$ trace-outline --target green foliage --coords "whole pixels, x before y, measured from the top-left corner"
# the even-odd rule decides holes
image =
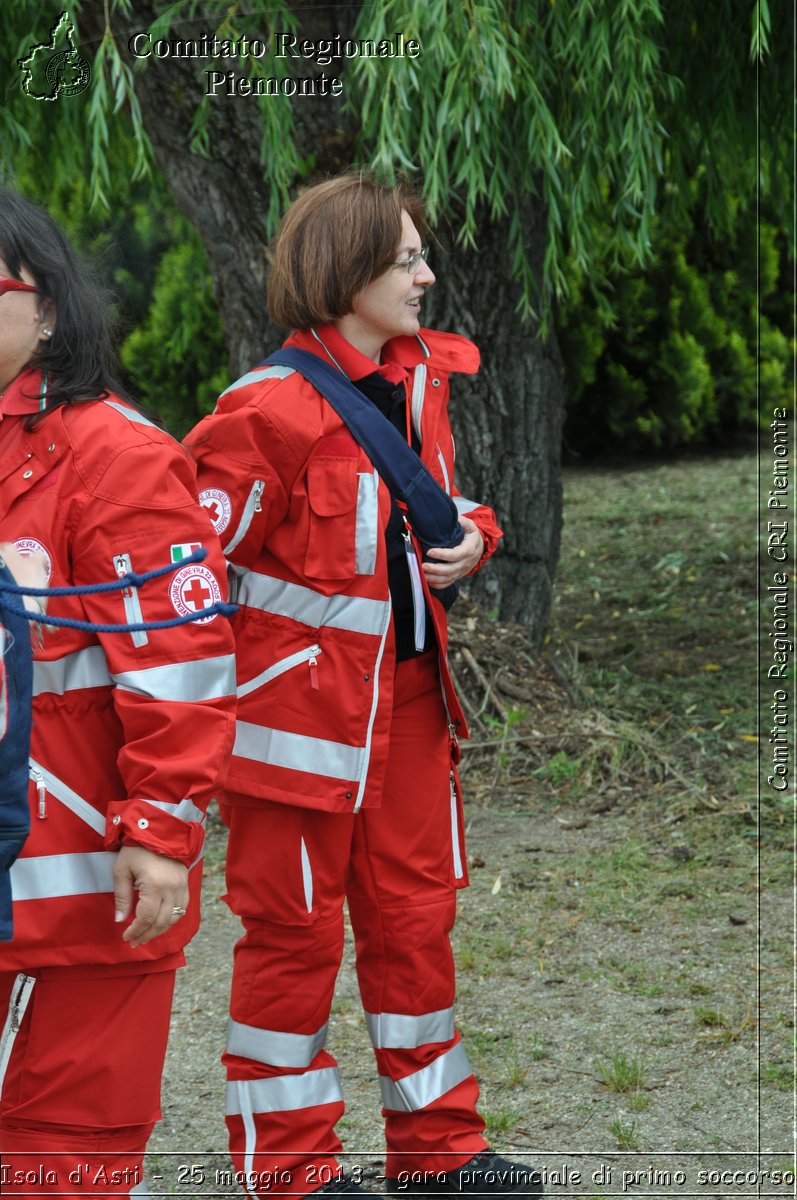
[[[569,283],[564,267],[568,251],[580,268],[600,269],[599,263],[639,260],[647,249],[649,224],[654,210],[665,135],[657,110],[677,97],[677,84],[661,67],[662,16],[657,0],[618,4],[613,0],[564,0],[556,5],[543,0],[464,0],[431,4],[426,0],[386,0],[378,6],[364,6],[357,31],[363,36],[384,37],[403,27],[421,42],[422,55],[387,73],[375,59],[358,59],[351,65],[361,122],[360,153],[389,175],[397,168],[421,174],[433,221],[447,216],[456,222],[459,241],[476,246],[482,221],[508,218],[508,262],[524,288],[523,306],[529,314],[540,291],[532,273],[524,206],[530,196],[546,205],[547,217],[541,299],[544,311],[551,296],[565,296]],[[611,217],[604,225],[588,219],[598,212]]]
[[[616,1118],[607,1125],[608,1130],[616,1140],[617,1150],[638,1151],[640,1146],[637,1130],[637,1121],[625,1122],[620,1118]]]
[[[722,0],[696,16],[692,5],[670,6],[665,16],[657,0],[436,0],[385,0],[359,8],[354,35],[376,41],[400,29],[421,43],[420,57],[389,61],[358,56],[344,64],[348,110],[358,129],[358,160],[372,162],[388,175],[402,169],[421,176],[433,220],[450,222],[462,243],[477,246],[485,222],[507,221],[507,265],[522,285],[522,308],[548,315],[550,299],[567,297],[571,282],[568,260],[597,284],[606,272],[647,257],[662,176],[687,181],[709,144],[707,204],[712,225],[721,229],[725,214],[716,194],[746,173],[756,154],[755,132],[747,118],[758,72],[772,64],[772,77],[761,91],[768,121],[759,151],[763,179],[775,183],[789,173],[788,132],[779,73],[784,38],[772,43],[768,33],[784,14],[760,0],[749,6],[750,22],[739,21],[738,6]],[[93,47],[91,88],[65,105],[31,104],[10,61],[4,73],[7,104],[1,131],[12,146],[59,144],[55,170],[88,172],[93,203],[108,213],[120,178],[135,178],[152,169],[152,148],[137,94],[138,73],[165,65],[131,58],[122,32],[137,15],[134,0],[107,0],[100,35]],[[227,0],[160,0],[140,19],[155,38],[194,34],[199,10],[205,32],[233,40],[253,30],[266,40],[277,30],[303,32],[301,6],[272,0],[253,14]],[[267,170],[270,233],[295,186],[313,165],[297,154],[294,104],[255,96],[260,122],[260,161]],[[53,14],[44,3],[10,0],[4,11],[8,59],[30,49],[32,29],[44,38]],[[190,147],[200,156],[212,157],[209,121],[214,101],[198,91]],[[546,213],[542,279],[532,268],[530,202]],[[239,65],[252,76],[286,74],[291,60],[248,55]],[[79,29],[88,5],[75,0],[70,9]],[[723,79],[705,70],[706,56],[722,65]],[[701,389],[699,368],[692,386]]]
[[[596,1071],[599,1077],[609,1090],[619,1093],[630,1093],[637,1092],[645,1084],[646,1069],[639,1059],[629,1058],[624,1052],[620,1051],[613,1054],[611,1059],[596,1064]]]
[[[533,771],[536,776],[549,779],[554,786],[560,786],[570,781],[578,775],[581,768],[581,764],[578,759],[571,759],[565,751],[557,751],[546,765]]]
[[[789,328],[784,306],[786,254],[774,224],[763,220],[757,232],[753,213],[739,204],[730,204],[732,224],[726,239],[713,239],[701,221],[700,186],[692,185],[694,207],[689,215],[666,213],[651,225],[654,250],[648,269],[618,273],[612,278],[613,301],[611,314],[597,304],[587,281],[574,269],[573,303],[561,310],[559,333],[571,401],[565,435],[568,447],[586,456],[620,443],[626,451],[674,447],[719,440],[755,426],[758,404],[763,414],[790,403],[789,366],[793,349],[777,321]],[[756,345],[760,337],[760,372],[757,378]],[[756,235],[760,246],[757,280]],[[759,326],[757,309],[763,305]]]
[[[754,179],[759,181],[769,216],[760,231],[762,408],[786,402],[791,300],[781,280],[790,248],[776,230],[791,207],[789,38],[771,32],[793,28],[783,0],[663,6],[657,0],[383,0],[358,7],[354,36],[377,40],[400,29],[423,47],[417,59],[353,58],[334,66],[344,76],[348,118],[357,133],[356,157],[390,175],[402,169],[420,177],[436,225],[451,227],[460,242],[476,247],[490,223],[506,224],[506,271],[521,283],[521,309],[550,318],[552,299],[558,302],[571,402],[567,442],[582,455],[621,439],[625,449],[678,446],[751,426],[756,386]],[[86,0],[69,4],[81,52],[91,59],[92,82],[85,93],[54,104],[24,96],[17,61],[48,35],[55,13],[45,0],[6,0],[0,68],[0,173],[45,202],[82,244],[102,244],[115,286],[126,298],[123,322],[140,326],[125,344],[124,357],[135,391],[180,428],[202,411],[223,369],[220,335],[204,258],[184,225],[173,245],[150,228],[143,213],[123,211],[145,193],[166,230],[174,219],[152,154],[150,121],[139,106],[140,73],[170,66],[156,59],[134,61],[127,48],[125,28],[148,28],[153,38],[193,36],[198,29],[223,39],[255,33],[267,40],[277,30],[307,33],[303,5],[271,0],[256,11],[228,0],[156,0],[139,19],[137,0],[108,0],[102,9]],[[259,116],[260,156],[267,188],[268,233],[313,162],[298,152],[296,103],[254,96],[242,102]],[[213,101],[197,90],[190,141],[193,154],[213,160]],[[252,75],[285,75],[292,62],[269,55],[235,64]],[[537,242],[542,243],[542,275],[533,267]],[[99,31],[81,44],[81,24]]]
[[[181,437],[203,415],[211,411],[217,397],[230,380],[222,329],[213,297],[210,276],[203,250],[183,219],[175,219],[181,237],[165,251],[160,261],[146,318],[128,336],[122,348],[122,361],[137,395],[146,406],[164,418],[172,432]]]

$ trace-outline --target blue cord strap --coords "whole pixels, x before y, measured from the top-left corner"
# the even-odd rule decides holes
[[[237,605],[217,601],[211,606],[183,616],[160,621],[135,623],[101,624],[69,618],[49,617],[45,614],[28,612],[23,606],[9,605],[8,609],[32,623],[97,632],[139,632],[171,628],[220,615],[228,617],[239,611]],[[151,580],[170,574],[190,564],[202,562],[207,556],[207,551],[200,547],[189,556],[176,563],[172,563],[143,573],[129,572],[116,580],[81,586],[69,586],[53,588],[32,588],[9,584],[0,579],[0,593],[38,597],[53,597],[95,594],[123,590],[129,587],[139,588]]]

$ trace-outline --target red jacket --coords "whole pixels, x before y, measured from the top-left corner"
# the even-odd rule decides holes
[[[241,795],[345,813],[379,802],[391,721],[394,647],[384,533],[390,515],[391,495],[337,413],[302,376],[283,366],[253,369],[224,392],[213,414],[201,421],[185,441],[198,463],[200,498],[209,509],[229,562],[239,614],[234,618],[238,668],[238,721],[228,787]],[[501,537],[493,511],[461,496],[453,486],[454,452],[447,412],[449,372],[478,370],[478,350],[462,337],[423,330],[419,338],[398,337],[383,348],[383,374],[407,387],[408,413],[421,440],[421,459],[483,533],[486,559]],[[287,343],[336,360],[356,379],[376,368],[328,326],[291,335]],[[445,666],[446,620],[444,608],[425,588],[440,652],[442,682],[453,735],[467,736],[464,719]]]
[[[31,747],[31,835],[11,872],[15,937],[1,952],[4,970],[48,965],[126,963],[164,958],[182,947],[197,928],[200,870],[192,870],[190,912],[167,933],[134,951],[123,942],[114,918],[112,871],[116,848],[133,843],[192,865],[202,857],[203,811],[223,775],[234,733],[233,639],[227,619],[217,615],[204,622],[144,633],[94,633],[45,627],[42,647],[35,652],[33,725]],[[106,623],[166,620],[224,597],[223,558],[207,516],[197,504],[193,463],[177,442],[116,397],[53,409],[29,434],[23,427],[24,392],[39,388],[39,373],[26,371],[4,394],[0,427],[0,536],[24,550],[43,550],[51,567],[50,587],[95,584],[132,570],[143,572],[185,557],[198,542],[209,551],[205,562],[147,583],[139,590],[50,599],[47,614]]]

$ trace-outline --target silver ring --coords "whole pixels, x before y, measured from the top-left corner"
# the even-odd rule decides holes
[[[182,916],[186,914],[186,908],[179,906],[175,906],[172,910],[172,916]]]

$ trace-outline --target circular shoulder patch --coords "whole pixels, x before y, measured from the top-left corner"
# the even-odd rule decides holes
[[[209,488],[200,491],[199,496],[200,505],[207,510],[216,533],[221,534],[228,526],[231,518],[232,510],[229,495],[221,489]]]
[[[170,600],[178,615],[184,616],[198,612],[221,601],[221,590],[215,577],[209,569],[200,564],[193,564],[175,573],[170,585]],[[196,624],[210,623],[218,614],[214,613],[207,617],[197,619]]]
[[[13,544],[20,554],[27,556],[37,553],[43,556],[45,563],[48,584],[52,574],[52,559],[50,553],[42,543],[34,538],[23,537],[13,540]]]

